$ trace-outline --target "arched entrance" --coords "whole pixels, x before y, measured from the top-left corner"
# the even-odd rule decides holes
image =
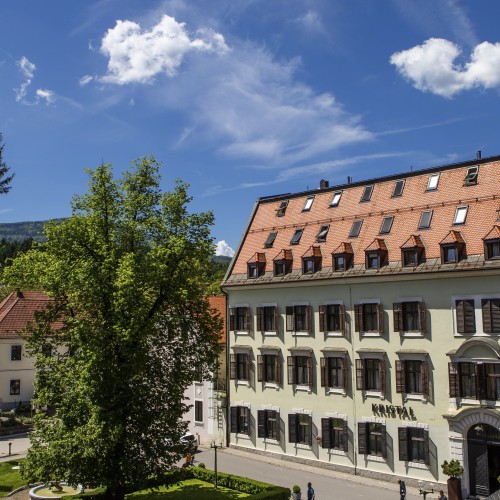
[[[475,495],[488,496],[500,489],[500,484],[497,479],[500,475],[500,430],[490,425],[482,423],[471,426],[467,434],[468,461],[469,469],[469,490],[471,495]]]

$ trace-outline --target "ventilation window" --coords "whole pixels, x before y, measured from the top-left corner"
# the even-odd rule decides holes
[[[359,236],[360,232],[363,222],[363,220],[355,220],[353,223],[351,230],[349,234],[349,237],[353,238]]]
[[[476,185],[477,183],[479,166],[475,166],[473,167],[468,168],[467,173],[464,180],[464,186]]]
[[[303,212],[305,211],[309,211],[311,208],[314,200],[314,196],[312,196],[307,198],[304,206],[302,210]]]
[[[288,205],[289,200],[285,200],[280,203],[280,205],[276,211],[276,215],[279,217],[284,216]]]
[[[303,233],[303,229],[299,229],[295,231],[295,233],[290,242],[291,245],[294,245],[299,244],[301,238]]]
[[[270,248],[273,246],[276,236],[277,236],[277,232],[270,232],[265,242],[264,243],[264,248]]]
[[[394,189],[392,195],[392,197],[398,197],[402,196],[403,191],[405,183],[405,181],[403,180],[399,180],[395,182]]]
[[[394,216],[385,216],[383,220],[380,230],[380,234],[385,234],[390,233],[394,218]]]
[[[326,241],[327,233],[328,235],[330,225],[322,225],[320,230],[316,238],[317,242],[324,242]]]
[[[430,210],[428,211],[424,211],[421,213],[420,220],[418,225],[418,229],[426,229],[430,228],[431,221],[433,213],[433,212],[434,211]]]
[[[437,190],[440,174],[438,173],[439,174],[434,174],[430,175],[428,180],[427,191]]]
[[[373,185],[371,185],[365,187],[363,194],[360,200],[360,202],[366,202],[370,201],[372,195],[373,189]]]
[[[463,224],[465,223],[466,218],[468,210],[468,206],[461,206],[456,208],[455,216],[453,222],[454,225]]]
[[[332,200],[330,204],[330,207],[335,207],[339,205],[342,194],[342,192],[335,192]]]

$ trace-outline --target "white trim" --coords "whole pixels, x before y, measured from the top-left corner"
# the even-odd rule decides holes
[[[356,304],[381,304],[381,299],[377,298],[373,298],[369,299],[359,299],[359,300],[354,303]]]
[[[292,307],[299,306],[308,306],[310,305],[309,301],[301,301],[297,302],[292,302],[287,305]],[[286,310],[285,311],[286,313]]]
[[[258,303],[260,304],[256,307],[278,307],[278,303],[276,302],[271,303],[263,302],[262,303]]]
[[[421,303],[424,302],[422,298],[423,297],[398,297],[400,298],[396,298],[395,303],[402,302],[417,302]]]
[[[323,303],[323,305],[327,306],[328,305],[342,305],[344,304],[344,300],[340,299],[335,299],[331,300],[325,300]]]
[[[342,414],[335,412],[331,413],[326,413],[325,416],[327,418],[332,418],[341,419],[347,421],[348,419],[346,414]]]
[[[292,408],[291,413],[298,414],[304,414],[310,416],[312,416],[312,410],[307,410],[303,408]]]
[[[237,303],[235,304],[229,305],[229,309],[242,308],[248,308],[250,307],[249,303]]]

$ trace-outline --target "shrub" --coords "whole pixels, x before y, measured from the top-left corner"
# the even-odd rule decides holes
[[[293,493],[300,493],[301,491],[301,490],[300,486],[296,485],[295,484],[292,488]]]
[[[456,478],[460,477],[463,473],[464,469],[458,460],[453,459],[449,462],[445,460],[441,466],[444,474],[452,478]]]
[[[203,463],[199,463],[197,466],[201,468],[202,468],[206,469],[206,465]]]

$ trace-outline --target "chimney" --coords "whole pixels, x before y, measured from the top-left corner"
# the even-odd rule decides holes
[[[20,290],[19,288],[17,289],[16,290],[16,297],[18,298],[22,298],[20,299],[24,298],[23,294]]]
[[[322,179],[321,181],[320,179],[320,189],[324,189],[329,187],[329,181],[327,180]]]
[[[352,182],[352,180],[351,176],[348,176],[347,179],[347,184],[351,184]]]
[[[481,150],[478,150],[476,155],[476,159],[479,160],[481,159]]]

